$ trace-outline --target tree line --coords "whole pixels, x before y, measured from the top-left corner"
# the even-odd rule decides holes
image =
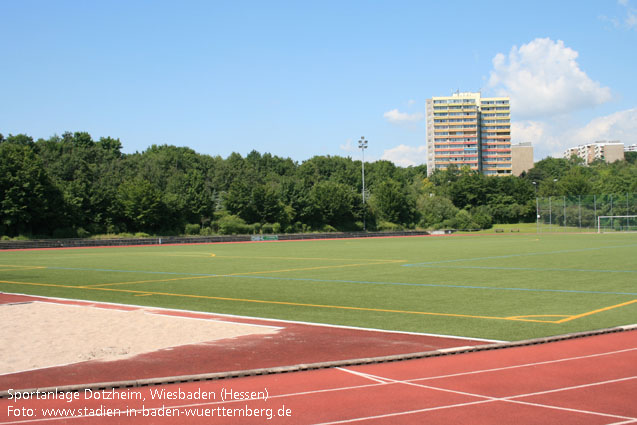
[[[380,160],[365,164],[366,202],[362,198],[361,161],[337,156],[316,156],[300,163],[291,159],[254,151],[244,156],[234,152],[226,158],[200,154],[189,148],[169,145],[153,145],[141,153],[123,154],[121,141],[107,136],[95,141],[87,132],[67,133],[36,141],[26,134],[0,136],[0,235],[11,237],[85,237],[101,234],[143,233],[167,235],[184,234],[283,233],[322,231],[382,230],[425,228],[483,229],[498,223],[514,223],[535,221],[535,196],[551,196],[637,192],[637,153],[628,153],[626,160],[608,164],[600,161],[587,167],[575,159],[544,159],[520,177],[487,177],[467,169],[452,168],[437,171],[427,178],[426,166],[399,167],[388,161]]]

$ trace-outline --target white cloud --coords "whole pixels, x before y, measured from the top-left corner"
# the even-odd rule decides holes
[[[633,108],[627,110],[621,111],[605,116],[596,118],[592,120],[585,126],[574,133],[573,139],[578,141],[578,144],[590,143],[595,141],[604,140],[618,140],[626,145],[637,143],[637,108]]]
[[[535,121],[519,121],[511,124],[511,132],[515,137],[514,143],[527,142],[533,142],[538,140],[542,140],[546,137],[547,131],[547,125],[545,122]]]
[[[614,28],[619,29],[633,29],[637,30],[637,9],[631,6],[628,0],[618,0],[617,3],[624,8],[625,16],[621,18],[613,17],[608,17],[604,15],[600,16],[601,21],[610,22]]]
[[[607,102],[612,98],[609,87],[602,87],[599,82],[593,81],[579,66],[577,60],[578,52],[565,46],[562,40],[554,41],[548,38],[538,38],[519,47],[514,46],[507,56],[499,52],[493,59],[493,69],[490,74],[489,87],[498,95],[511,97],[513,117],[532,118],[567,113],[580,109],[592,107]]]
[[[415,113],[411,114],[403,112],[401,112],[397,109],[394,109],[384,113],[384,118],[391,123],[398,124],[419,122],[424,120],[424,113]]]
[[[340,145],[339,146],[340,149],[346,152],[352,152],[356,151],[357,147],[354,144],[353,140],[351,139],[347,139],[345,143]]]
[[[637,9],[631,7],[628,0],[618,0],[618,3],[625,8],[626,13],[626,17],[624,18],[624,22],[627,28],[632,29],[637,29]]]
[[[637,29],[637,13],[632,9],[628,9],[627,12],[627,16],[625,20],[626,24],[629,28]]]
[[[559,134],[559,127],[543,121],[534,121],[528,120],[515,122],[511,124],[512,143],[516,144],[522,142],[532,142],[534,149],[534,157],[540,159],[549,156],[560,156],[567,146],[564,146],[565,140]]]
[[[513,143],[524,142],[532,142],[534,149],[534,155],[537,160],[549,156],[560,157],[567,148],[603,140],[617,140],[627,145],[637,143],[637,107],[605,116],[594,118],[582,127],[568,126],[565,122],[551,121],[524,121],[512,123],[512,133]]]
[[[419,146],[409,146],[402,144],[384,151],[381,159],[388,160],[399,166],[405,167],[418,165],[426,163],[426,146],[423,145]]]

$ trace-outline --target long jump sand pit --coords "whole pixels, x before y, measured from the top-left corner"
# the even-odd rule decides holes
[[[61,304],[35,301],[21,304],[0,304],[0,374],[4,374],[94,360],[107,361],[131,357],[135,355],[188,344],[197,344],[247,335],[276,333],[278,329],[273,327],[252,325],[216,320],[199,319],[159,314],[141,309],[129,311],[88,306]]]

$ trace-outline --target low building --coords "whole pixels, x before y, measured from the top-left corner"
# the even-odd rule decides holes
[[[587,165],[597,160],[601,160],[609,163],[624,159],[624,144],[618,141],[598,141],[596,142],[567,149],[564,153],[564,158],[570,158],[574,155],[583,159]]]
[[[511,146],[512,175],[518,176],[534,167],[533,145],[529,142],[513,144]]]

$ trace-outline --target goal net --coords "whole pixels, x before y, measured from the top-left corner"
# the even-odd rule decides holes
[[[619,232],[637,232],[637,215],[626,215],[622,216],[598,216],[597,225],[597,229],[598,233]]]

